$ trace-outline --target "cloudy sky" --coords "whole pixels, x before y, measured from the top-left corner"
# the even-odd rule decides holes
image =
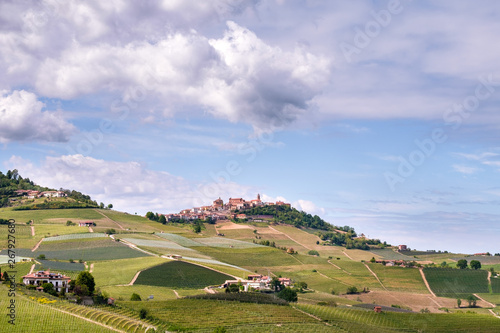
[[[149,210],[165,213],[209,203],[215,198],[244,197],[252,200],[259,192],[266,200],[285,199],[297,208],[318,215],[337,225],[350,225],[369,236],[416,248],[470,252],[500,252],[500,61],[500,3],[496,1],[359,1],[217,0],[204,2],[194,0],[134,1],[0,1],[0,170],[16,169],[39,184],[79,190],[122,211],[143,214]]]

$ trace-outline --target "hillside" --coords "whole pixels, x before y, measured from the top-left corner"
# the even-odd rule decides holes
[[[500,322],[488,312],[489,303],[478,301],[479,308],[471,310],[477,314],[449,315],[443,309],[453,312],[471,311],[463,306],[459,310],[455,298],[433,296],[426,286],[419,270],[414,268],[391,267],[369,262],[371,258],[390,261],[392,257],[406,258],[390,249],[367,251],[326,244],[313,232],[284,223],[218,221],[214,224],[204,223],[200,232],[196,233],[190,225],[182,223],[160,223],[138,216],[105,209],[72,209],[15,211],[4,207],[0,212],[1,219],[16,219],[16,255],[19,262],[24,257],[34,259],[34,263],[18,264],[18,275],[26,274],[32,264],[36,270],[50,268],[74,279],[82,269],[91,272],[100,291],[116,300],[116,308],[106,307],[89,311],[84,306],[72,305],[61,299],[49,306],[82,316],[125,332],[140,325],[149,325],[174,331],[185,329],[192,331],[211,332],[218,326],[252,332],[292,330],[296,332],[333,331],[361,332],[365,331],[396,332],[410,324],[417,330],[433,332],[427,324],[427,320],[441,329],[435,332],[453,332],[458,325],[472,332],[480,324],[482,331],[495,332]],[[296,286],[304,282],[308,287],[298,294],[298,305],[258,304],[247,303],[238,295],[231,300],[225,296],[224,289],[202,287],[222,283],[226,279],[237,278],[243,280],[250,274],[289,277]],[[386,313],[382,321],[372,313],[351,306],[373,303],[411,309],[416,312],[426,309],[436,314],[419,314],[418,320],[410,313]],[[455,286],[444,283],[451,294],[476,293],[489,302],[500,303],[500,294],[484,292],[484,285],[476,291],[473,283],[462,289],[460,279],[454,279]],[[23,311],[39,312],[37,302],[20,295]],[[177,299],[202,294],[228,299],[216,301],[209,299]],[[152,315],[149,319],[139,319],[139,311],[142,307]],[[6,263],[7,242],[1,242],[1,256]],[[370,292],[350,295],[346,294],[349,287]],[[453,259],[457,254],[436,254],[439,265],[445,255]],[[7,226],[0,226],[1,237],[7,240]],[[78,227],[79,222],[92,221],[96,226]],[[264,246],[257,243],[264,240],[275,243],[276,247]],[[143,300],[138,302],[128,301],[134,292]],[[435,278],[430,278],[431,288],[440,288]],[[199,314],[196,320],[186,314],[194,311]],[[451,278],[456,270],[448,269],[446,274]],[[180,260],[169,259],[172,255],[181,256]],[[315,315],[322,320],[314,319],[306,314]],[[25,322],[22,327],[36,327]],[[62,316],[56,320],[64,322],[66,317]],[[289,248],[295,249],[293,255],[288,252]],[[420,258],[407,257],[408,261]],[[498,305],[491,310],[499,311]],[[30,225],[23,223],[32,220]]]
[[[50,209],[77,208],[93,208],[100,206],[89,196],[74,190],[62,189],[57,190],[37,185],[33,181],[28,178],[23,178],[15,168],[14,170],[8,170],[6,174],[0,173],[0,207],[12,207],[13,210],[27,210]]]

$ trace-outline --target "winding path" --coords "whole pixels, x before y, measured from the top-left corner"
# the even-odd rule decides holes
[[[35,235],[35,227],[33,226],[31,226],[31,236],[34,237]]]
[[[433,297],[437,297],[431,289],[427,280],[424,273],[422,268],[419,269],[419,270],[425,285],[426,285],[426,286],[428,290],[432,295]]]

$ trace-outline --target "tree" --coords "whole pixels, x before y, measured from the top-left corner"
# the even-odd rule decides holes
[[[148,311],[147,313],[147,309],[143,308],[142,307],[139,313],[140,320],[141,319],[145,319],[147,315]]]
[[[238,285],[236,284],[230,284],[226,289],[226,293],[239,293],[240,291],[240,289]]]
[[[202,228],[201,229],[201,225],[197,223],[198,224],[194,224],[193,227],[193,231],[196,233],[200,233]]]
[[[131,296],[130,300],[133,301],[140,301],[142,300],[140,296],[141,295],[136,294],[138,293],[133,293]]]
[[[167,222],[167,221],[164,215],[160,215],[159,220],[158,222],[164,224],[168,223]]]
[[[345,293],[350,294],[357,294],[358,292],[357,287],[353,286],[347,288],[347,292]]]
[[[296,291],[288,287],[286,287],[277,294],[278,297],[288,302],[297,302],[298,299]]]
[[[270,286],[272,290],[276,292],[280,292],[284,287],[282,283],[281,283],[277,277],[273,277],[270,283]]]
[[[146,218],[148,218],[150,220],[154,220],[154,213],[150,211],[149,210],[146,214]]]
[[[458,308],[460,308],[462,303],[462,301],[459,297],[457,300],[457,304]]]
[[[42,284],[43,291],[47,293],[50,293],[54,291],[54,287],[52,283],[46,283]]]
[[[471,260],[470,265],[471,268],[475,270],[480,269],[481,267],[481,262],[477,260]]]
[[[302,281],[301,281],[299,283],[298,281],[295,285],[300,289],[301,292],[305,291],[303,290],[308,288],[308,287],[307,283]]]
[[[319,252],[315,250],[309,250],[308,253],[308,255],[317,256],[319,256]]]
[[[475,307],[477,302],[477,300],[475,296],[471,295],[469,295],[468,297],[467,295],[466,301],[468,302],[468,306],[471,307]]]
[[[90,295],[92,295],[94,291],[95,287],[95,283],[94,278],[91,273],[90,273],[86,271],[82,271],[78,276],[75,283],[75,289],[77,285],[78,286],[86,286]]]
[[[466,269],[467,267],[467,260],[463,259],[462,259],[457,262],[456,266],[461,269]]]
[[[102,210],[105,206],[103,202],[102,201],[99,205],[99,206]]]
[[[112,204],[108,204],[107,208],[110,209],[114,208],[113,207],[113,205]]]
[[[371,263],[375,263],[376,261],[376,260],[373,256],[370,260]]]

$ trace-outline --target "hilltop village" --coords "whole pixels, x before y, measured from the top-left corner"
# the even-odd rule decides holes
[[[256,199],[250,200],[246,200],[242,198],[229,198],[229,200],[226,204],[220,197],[213,201],[212,205],[208,206],[195,207],[190,209],[185,209],[176,214],[163,214],[168,222],[180,220],[205,220],[210,219],[213,221],[231,219],[247,219],[246,215],[242,213],[238,213],[239,210],[250,209],[250,208],[268,206],[284,206],[291,207],[291,205],[282,201],[272,202],[263,202],[259,193]]]

